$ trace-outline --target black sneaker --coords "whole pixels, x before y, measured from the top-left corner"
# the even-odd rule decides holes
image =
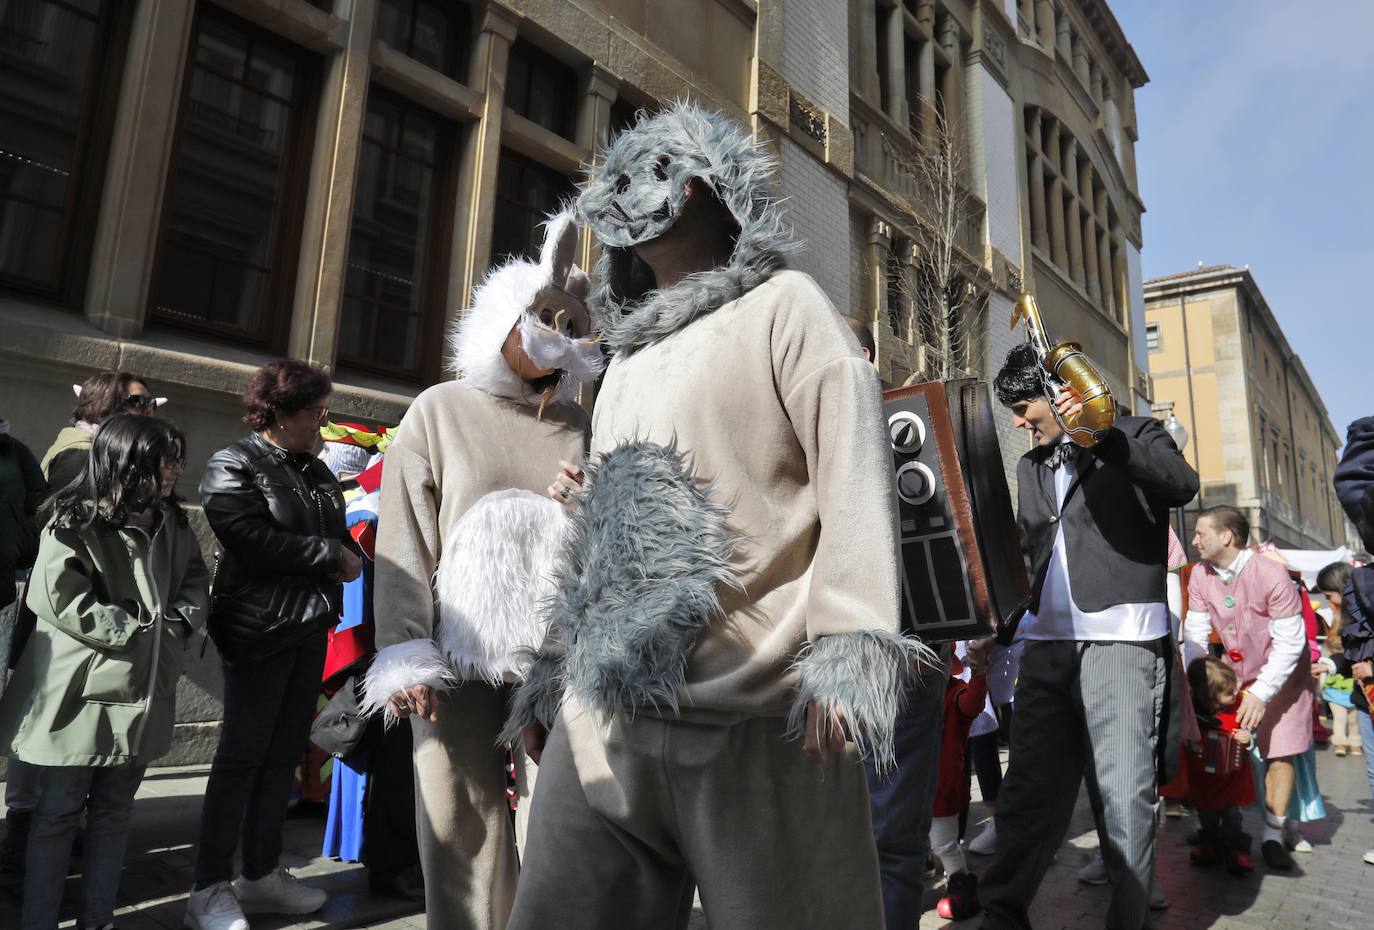
[[[1278,840],[1268,840],[1262,843],[1261,850],[1262,856],[1268,868],[1275,871],[1291,871],[1295,866],[1295,861],[1283,842]]]

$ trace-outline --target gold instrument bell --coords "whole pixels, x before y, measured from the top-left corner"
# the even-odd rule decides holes
[[[1015,306],[1011,321],[1012,329],[1022,320],[1026,321],[1028,340],[1036,351],[1043,370],[1042,379],[1045,394],[1058,422],[1074,443],[1087,449],[1098,444],[1117,421],[1118,409],[1106,380],[1084,354],[1078,342],[1064,342],[1051,346],[1034,297],[1028,293],[1023,293]],[[1057,394],[1063,385],[1072,388],[1082,400],[1082,413],[1066,418],[1059,415],[1056,408]]]

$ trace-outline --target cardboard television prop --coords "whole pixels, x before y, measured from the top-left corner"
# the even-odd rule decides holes
[[[1012,616],[1024,607],[1029,587],[986,383],[971,379],[929,382],[886,391],[883,404],[892,452],[902,566],[902,629],[930,643],[992,636]]]

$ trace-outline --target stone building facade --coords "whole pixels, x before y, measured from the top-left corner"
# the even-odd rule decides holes
[[[930,220],[909,161],[930,139],[937,107],[967,156],[961,183],[971,208],[957,238],[963,276],[988,309],[972,323],[963,370],[987,374],[1021,335],[1006,326],[1018,290],[1036,291],[1053,336],[1080,340],[1130,407],[1148,409],[1139,267],[1141,203],[1135,186],[1133,92],[1147,77],[1104,0],[81,0],[25,0],[0,7],[0,411],[39,454],[69,415],[72,384],[103,368],[131,369],[171,402],[161,411],[187,430],[191,458],[180,491],[192,501],[206,456],[241,433],[238,397],[253,368],[285,354],[332,366],[335,417],[396,423],[418,390],[446,376],[445,333],[492,262],[532,247],[542,215],[558,205],[609,133],[633,120],[636,109],[687,96],[745,121],[778,152],[781,189],[805,248],[796,265],[813,274],[840,309],[874,324],[885,382],[897,386],[930,373],[909,284]],[[203,661],[190,673],[198,688],[182,705],[213,719],[214,661]],[[1026,441],[1008,429],[1003,441],[1009,472]]]
[[[1169,406],[1191,435],[1184,453],[1201,477],[1201,493],[1184,512],[1186,533],[1191,534],[1198,509],[1227,503],[1246,511],[1258,541],[1272,540],[1282,548],[1328,549],[1352,543],[1352,535],[1334,493],[1331,478],[1343,440],[1331,423],[1326,408],[1301,359],[1293,351],[1249,269],[1217,265],[1145,281],[1146,334],[1157,409],[1164,416]]]

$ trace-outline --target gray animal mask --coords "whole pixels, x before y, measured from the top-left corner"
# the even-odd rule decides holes
[[[737,121],[680,101],[661,113],[642,114],[636,124],[613,139],[582,188],[577,208],[603,245],[590,304],[608,349],[628,353],[670,335],[697,318],[741,296],[785,266],[785,255],[799,247],[769,191],[775,161]],[[688,276],[671,288],[657,290],[651,270],[633,253],[633,247],[664,235],[680,217],[693,178],[699,179],[728,210],[737,226],[734,248],[726,265]]]

